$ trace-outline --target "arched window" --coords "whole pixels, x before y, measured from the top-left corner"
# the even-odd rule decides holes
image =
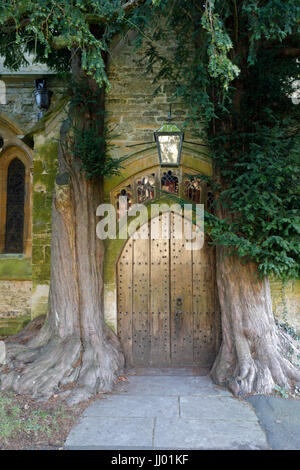
[[[5,105],[7,103],[6,100],[6,86],[4,81],[0,80],[0,105]]]
[[[32,162],[30,156],[20,147],[15,146],[7,149],[0,156],[0,254],[23,254],[26,256],[31,256],[32,248],[32,224],[31,220],[32,206],[32,195],[31,172]]]
[[[23,238],[25,209],[24,205],[25,201],[25,166],[18,158],[14,158],[9,164],[7,174],[7,186],[6,209],[5,245],[4,250],[5,253],[23,253],[24,249]]]

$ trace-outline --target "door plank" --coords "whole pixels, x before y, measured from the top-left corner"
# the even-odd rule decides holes
[[[149,310],[149,239],[133,239],[133,301],[132,324],[133,337],[132,350],[134,364],[139,365],[145,365],[149,364],[150,358],[150,349],[151,345],[150,340],[150,331],[148,314]],[[136,232],[141,234],[141,228]]]
[[[118,299],[118,334],[125,356],[127,365],[133,365],[132,348],[132,283],[133,251],[132,246],[133,244],[131,239],[129,239],[126,244],[121,254],[118,264],[117,273],[118,287],[117,291]]]
[[[169,293],[169,239],[154,239],[151,232],[150,246],[151,266],[150,287],[150,313],[151,343],[151,351],[150,364],[153,366],[166,365],[170,365],[170,316]],[[162,215],[151,220],[153,229],[162,222]],[[169,230],[169,226],[164,227],[164,233]]]
[[[171,218],[170,260],[170,279],[171,333],[171,360],[173,365],[186,365],[193,364],[193,327],[192,304],[192,266],[191,251],[186,250],[184,235],[183,220],[180,215],[172,213]],[[181,224],[182,228],[182,239],[176,239],[176,224]]]
[[[207,367],[211,366],[215,357],[216,340],[215,331],[215,312],[214,265],[213,247],[209,246],[206,241],[202,249],[192,252],[193,266],[193,306],[194,328],[194,361],[200,366]]]

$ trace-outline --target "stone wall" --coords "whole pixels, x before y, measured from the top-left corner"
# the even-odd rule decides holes
[[[15,332],[26,319],[31,308],[32,318],[47,311],[50,271],[51,216],[52,193],[57,167],[57,143],[62,114],[52,115],[34,134],[33,177],[33,225],[32,258],[22,259],[5,259],[0,257],[0,336],[4,332]],[[110,191],[124,179],[150,165],[155,165],[156,151],[153,139],[153,132],[160,127],[167,117],[173,91],[171,84],[163,83],[158,93],[153,94],[158,85],[152,84],[152,77],[145,72],[145,68],[139,61],[141,54],[137,52],[133,54],[130,42],[116,40],[111,49],[108,75],[111,85],[111,90],[106,99],[107,121],[109,129],[116,136],[111,140],[115,147],[110,151],[114,157],[131,155],[128,165],[120,174],[105,181],[105,197],[109,200]],[[0,104],[0,113],[8,117],[16,126],[15,131],[10,130],[10,137],[21,132],[27,133],[36,123],[38,110],[35,105],[33,93],[34,79],[43,75],[41,70],[31,70],[32,75],[12,74],[0,68],[0,77],[6,83],[6,104]],[[281,283],[275,282],[271,283],[274,311],[279,320],[286,319],[300,332],[300,281],[296,281],[286,286],[285,303],[282,298]],[[209,159],[199,153],[199,146],[186,146],[184,156],[187,166],[197,168],[201,160],[204,173],[208,171]],[[180,101],[174,101],[172,111],[176,123],[180,126],[184,124],[185,110]],[[53,109],[60,97],[61,85],[53,76],[48,75],[49,88],[55,92],[52,102]],[[187,140],[196,141],[193,129],[185,129]],[[115,266],[105,266],[105,273],[115,273]],[[115,302],[115,297],[111,298],[111,288],[106,291],[110,303]],[[106,256],[106,263],[111,263],[113,256]],[[25,143],[19,140],[19,144],[25,148]],[[129,146],[143,143],[144,145],[136,147]],[[108,283],[113,284],[111,277]],[[146,156],[145,161],[140,157]]]
[[[111,178],[105,181],[106,199],[109,200],[109,192],[122,180],[133,174],[142,170],[140,162],[149,160],[152,164],[151,152],[156,152],[155,146],[151,149],[151,144],[129,147],[133,145],[149,142],[153,142],[153,132],[160,127],[165,120],[169,110],[169,106],[172,101],[172,114],[177,125],[182,126],[185,118],[185,108],[179,100],[172,100],[173,86],[162,81],[160,89],[155,95],[154,92],[158,85],[152,83],[153,77],[147,73],[140,61],[142,54],[138,51],[133,54],[129,36],[124,40],[116,40],[111,50],[108,72],[111,89],[106,101],[106,108],[108,116],[108,126],[117,136],[113,138],[112,142],[115,146],[111,152],[113,156],[119,157],[125,155],[131,155],[132,164],[125,165],[120,177]],[[275,317],[280,321],[288,321],[300,335],[300,280],[289,282],[285,289],[285,302],[282,297],[281,282],[271,281],[271,287],[273,306]],[[116,298],[114,287],[115,266],[105,266],[105,272],[110,273],[110,278],[105,287],[107,310],[115,310]],[[189,161],[190,167],[198,168],[200,158],[205,162],[205,156],[199,152],[199,147],[189,145],[190,154],[197,155],[196,162]],[[193,129],[187,128],[185,132],[185,140],[197,141]],[[110,264],[113,257],[108,254],[105,262]],[[113,318],[109,318],[109,323],[114,324]],[[183,152],[187,150],[187,146],[183,146]]]
[[[51,247],[51,222],[52,198],[55,179],[57,171],[57,159],[59,132],[61,123],[64,118],[63,112],[57,112],[45,122],[43,128],[38,131],[34,137],[34,146],[35,150],[33,178],[33,232],[32,255],[32,278],[33,282],[32,313],[33,318],[41,314],[46,313],[48,304],[48,296],[50,279]]]
[[[271,287],[273,306],[273,310],[276,318],[281,322],[285,322],[293,327],[298,335],[300,336],[300,280],[289,281],[285,286],[279,281],[271,281]]]
[[[35,65],[23,69],[17,73],[12,73],[5,69],[0,60],[0,78],[5,84],[5,96],[2,89],[2,97],[0,105],[0,133],[4,138],[5,146],[1,154],[4,154],[6,148],[13,146],[21,148],[32,157],[33,214],[30,223],[33,227],[33,233],[30,251],[30,256],[0,255],[0,336],[17,332],[31,316],[35,316],[47,310],[50,270],[51,209],[53,183],[56,172],[57,148],[57,134],[53,135],[50,129],[47,143],[44,138],[36,137],[37,144],[35,150],[31,150],[28,146],[32,144],[32,135],[23,142],[23,138],[38,122],[38,111],[33,93],[34,87],[34,79],[46,76],[49,89],[53,91],[50,110],[56,108],[57,102],[61,96],[62,84],[42,66]],[[56,122],[55,127],[60,128]]]
[[[38,119],[38,109],[35,102],[34,92],[34,80],[41,77],[40,76],[34,75],[7,75],[1,74],[1,68],[0,71],[0,79],[5,82],[6,90],[6,104],[0,104],[0,113],[4,114],[21,129],[24,134],[25,134],[34,126]],[[51,108],[55,107],[56,103],[60,96],[61,88],[60,84],[54,76],[50,75],[47,78],[47,85],[54,93],[51,100]]]
[[[31,317],[31,311],[32,281],[0,280],[0,338],[7,335],[12,334],[24,327]]]
[[[157,83],[153,83],[155,73],[151,74],[146,71],[146,64],[141,61],[144,56],[143,50],[134,50],[131,38],[131,33],[124,39],[115,39],[110,51],[108,67],[108,76],[111,87],[106,100],[106,106],[108,127],[114,136],[111,143],[115,146],[111,154],[117,156],[127,155],[135,151],[143,150],[143,147],[132,148],[126,146],[136,144],[147,143],[154,144],[153,132],[165,123],[172,102],[172,116],[179,127],[184,125],[187,110],[183,102],[178,99],[172,99],[175,88],[171,83],[161,80],[159,88]],[[188,127],[185,131],[187,140],[197,141],[194,128]],[[167,46],[160,48],[168,50]]]

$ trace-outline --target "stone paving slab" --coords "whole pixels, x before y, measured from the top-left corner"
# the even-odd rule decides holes
[[[215,386],[208,376],[198,376],[194,377],[188,376],[130,376],[127,384],[123,382],[121,388],[116,389],[115,393],[120,393],[121,391],[130,395],[139,395],[144,396],[148,395],[167,396],[177,396],[181,395],[198,396],[233,396],[228,390]]]
[[[153,417],[157,416],[170,417],[179,417],[179,397],[153,396],[147,396],[107,395],[101,400],[99,400],[86,409],[83,416],[92,417]]]
[[[163,448],[186,449],[237,449],[267,449],[268,447],[264,433],[257,422],[244,422],[217,420],[205,420],[186,418],[172,418],[165,420],[161,418],[157,418],[155,426],[154,439],[154,446],[159,446]]]
[[[150,418],[94,417],[83,417],[79,423],[73,429],[69,435],[66,442],[66,448],[70,449],[91,447],[92,448],[128,448],[138,447],[151,448],[153,444],[153,436],[154,418]]]
[[[232,397],[219,397],[216,399],[215,397],[197,396],[182,396],[179,398],[180,404],[180,416],[183,418],[197,418],[203,420],[218,420],[225,421],[229,423],[240,421],[245,422],[249,421],[258,422],[257,416],[253,412],[252,407],[245,402]]]
[[[268,441],[272,449],[277,450],[300,450],[300,400],[290,399],[284,399],[279,397],[263,396],[257,396],[248,397],[247,399],[253,406],[259,419],[260,423],[265,430]]]
[[[265,434],[261,427],[251,405],[232,397],[231,393],[214,385],[209,377],[191,376],[187,370],[187,375],[161,375],[129,376],[128,381],[118,386],[112,394],[105,394],[103,399],[95,401],[85,411],[79,423],[73,428],[66,441],[65,448],[70,449],[256,449],[267,449],[268,445]]]

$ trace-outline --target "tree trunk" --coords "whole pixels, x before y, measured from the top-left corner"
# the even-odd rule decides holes
[[[300,382],[300,371],[287,357],[292,347],[295,358],[299,352],[293,340],[277,327],[273,315],[270,288],[268,279],[258,279],[256,263],[244,263],[236,256],[226,256],[226,249],[222,247],[217,247],[217,282],[222,315],[222,344],[211,373],[213,380],[220,385],[226,386],[236,395],[244,395],[254,393],[265,394],[272,393],[276,385],[283,388],[289,388]]]
[[[80,163],[63,143],[70,139],[70,124],[64,123],[61,130],[61,142],[59,154],[59,171],[56,181],[53,198],[52,213],[51,276],[49,303],[49,313],[45,323],[39,334],[25,346],[18,343],[7,343],[7,364],[1,373],[1,389],[13,389],[17,393],[25,393],[37,398],[46,399],[55,394],[64,393],[70,403],[78,402],[98,393],[109,391],[123,368],[124,360],[117,337],[105,324],[103,304],[103,270],[104,248],[103,241],[96,237],[96,208],[103,201],[102,188],[102,181],[87,180]],[[78,76],[82,73],[77,59],[73,65],[73,75]],[[84,126],[96,116],[86,116],[81,124]],[[96,103],[96,107],[104,104],[104,90],[101,103]],[[103,123],[99,123],[99,132],[103,132]]]

